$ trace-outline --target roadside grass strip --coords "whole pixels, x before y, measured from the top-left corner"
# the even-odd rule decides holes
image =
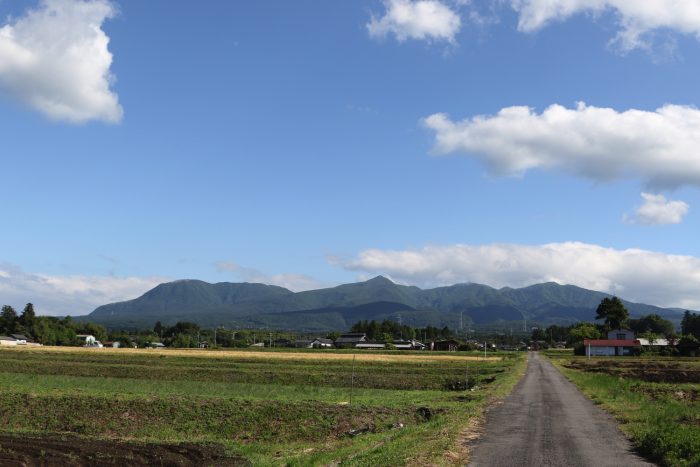
[[[583,357],[569,357],[551,358],[554,363],[568,379],[578,386],[586,396],[614,415],[620,423],[621,430],[629,436],[638,452],[649,459],[664,466],[700,466],[700,388],[696,383],[684,382],[678,371],[667,372],[674,382],[659,382],[659,375],[664,373],[657,368],[676,368],[680,364],[689,369],[685,373],[688,378],[693,378],[692,369],[698,367],[698,361],[684,361],[622,358],[594,359],[590,362]],[[649,366],[650,362],[658,370],[652,381],[639,380],[639,367]]]

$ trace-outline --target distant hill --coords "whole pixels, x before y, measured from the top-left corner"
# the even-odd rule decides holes
[[[193,321],[203,326],[254,327],[321,332],[346,329],[359,320],[400,320],[405,324],[416,326],[429,325],[456,328],[462,323],[464,327],[479,327],[541,325],[557,324],[564,325],[594,318],[596,307],[607,294],[574,286],[545,283],[517,289],[507,287],[500,289],[478,284],[461,284],[424,290],[417,287],[398,285],[381,275],[368,281],[341,285],[336,287],[295,293],[282,287],[253,283],[209,283],[197,280],[182,280],[161,284],[136,299],[101,306],[83,318],[114,328],[150,328],[157,320],[169,325],[182,320]],[[623,301],[633,316],[655,313],[678,324],[683,311]]]

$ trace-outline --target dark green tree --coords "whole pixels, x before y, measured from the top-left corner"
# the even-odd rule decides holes
[[[569,334],[570,343],[574,344],[578,343],[582,343],[586,339],[597,339],[601,338],[601,334],[595,324],[589,323],[580,323],[574,326],[570,329]]]
[[[15,332],[18,324],[18,317],[16,312],[13,307],[8,305],[4,305],[0,313],[0,332],[10,334]]]
[[[686,310],[682,319],[681,323],[682,335],[691,335],[700,340],[700,314],[690,312]]]
[[[651,314],[638,319],[630,319],[628,323],[631,329],[635,334],[639,335],[647,333],[652,333],[662,337],[670,334],[674,332],[673,324],[669,321],[664,319],[657,314]]]
[[[629,316],[629,312],[618,297],[614,296],[611,298],[604,298],[596,309],[596,320],[603,319],[607,330],[618,329],[622,327],[627,321]]]
[[[22,313],[19,318],[19,322],[24,328],[27,332],[32,333],[32,329],[34,325],[36,317],[35,311],[32,303],[27,303]]]

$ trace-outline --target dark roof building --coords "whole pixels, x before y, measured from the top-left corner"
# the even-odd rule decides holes
[[[363,342],[367,342],[367,337],[365,333],[347,333],[341,335],[335,342],[335,346],[339,348],[352,348],[357,344]]]

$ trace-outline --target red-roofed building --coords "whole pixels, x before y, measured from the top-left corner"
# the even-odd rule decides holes
[[[641,346],[640,341],[634,338],[634,334],[631,331],[618,329],[619,330],[613,330],[608,333],[608,339],[585,339],[584,344],[587,356],[621,356],[633,354],[634,349]]]

